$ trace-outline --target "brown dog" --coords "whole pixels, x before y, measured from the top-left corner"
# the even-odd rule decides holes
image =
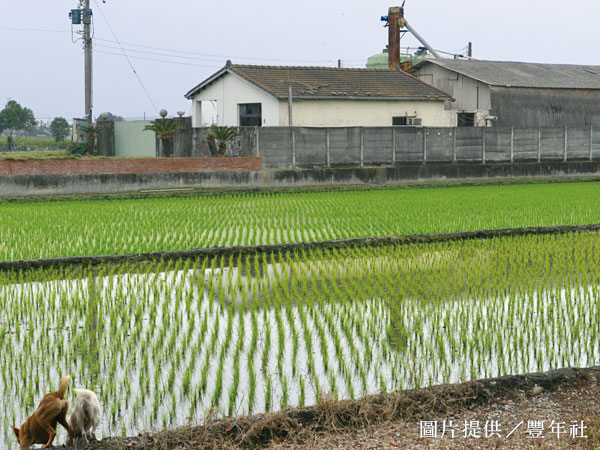
[[[34,444],[46,444],[41,447],[46,448],[51,446],[56,435],[56,430],[57,422],[61,424],[68,431],[70,440],[73,440],[73,431],[66,419],[69,402],[64,397],[70,381],[70,377],[66,375],[60,379],[58,391],[47,394],[43,397],[35,413],[29,417],[20,429],[11,426],[16,435],[21,450],[25,450]]]

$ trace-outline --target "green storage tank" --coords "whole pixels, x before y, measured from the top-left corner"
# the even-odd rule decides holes
[[[382,52],[368,57],[366,67],[369,68],[388,68],[388,54],[387,50]],[[429,59],[435,59],[434,56],[427,52],[416,52],[416,54],[412,55],[401,54],[400,59],[400,63],[410,62],[413,66],[424,60]]]
[[[388,68],[388,55],[387,51],[370,56],[367,61],[366,68]]]

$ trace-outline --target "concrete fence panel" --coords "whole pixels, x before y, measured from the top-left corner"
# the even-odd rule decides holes
[[[208,144],[206,137],[207,131],[208,133],[208,128],[193,128],[192,135],[192,143],[193,145],[192,154],[197,157],[207,157],[212,156],[209,149]]]
[[[569,128],[567,131],[567,160],[589,160],[590,142],[590,129],[573,129]]]
[[[259,154],[262,158],[264,168],[292,168],[295,164],[295,151],[294,146],[292,128],[288,127],[261,127],[259,131]]]
[[[395,159],[396,164],[405,163],[422,163],[425,145],[425,129],[416,127],[395,127],[396,158]]]
[[[257,134],[257,128],[253,127],[239,127],[237,131],[239,135],[227,144],[227,156],[239,156],[248,157],[257,156],[256,152]],[[200,128],[192,128],[192,132],[191,143],[192,147],[190,156],[197,157],[208,157],[213,156],[210,151],[208,144],[207,135],[210,131],[210,127],[204,127]]]
[[[114,129],[115,121],[103,120],[98,122],[100,129],[97,138],[98,154],[101,156],[115,156]]]
[[[600,129],[598,128],[592,128],[591,131],[592,146],[591,147],[591,159],[596,160],[600,160]]]
[[[193,153],[193,142],[192,144],[193,135],[190,131],[192,128],[192,124],[191,117],[179,117],[174,119],[183,129],[178,130],[172,135],[174,155],[176,157],[190,157],[195,156]]]
[[[483,154],[483,141],[484,129],[476,127],[458,127],[456,130],[456,162],[481,162]]]
[[[296,161],[297,167],[327,167],[327,128],[309,128],[299,127],[294,129],[295,139]]]
[[[543,161],[559,161],[564,159],[565,149],[565,128],[540,128],[540,137],[541,159]]]
[[[365,127],[363,130],[363,150],[364,154],[363,161],[365,165],[387,165],[392,164],[394,147],[393,142],[393,130],[389,127]]]
[[[511,158],[511,128],[488,128],[485,132],[485,150],[486,162],[510,162]]]
[[[537,161],[538,157],[539,143],[538,141],[539,137],[539,129],[516,129],[512,130],[514,134],[513,139],[513,162],[520,162]]]
[[[452,162],[454,157],[454,128],[427,128],[426,158],[427,162]]]
[[[239,135],[231,145],[231,151],[234,152],[235,156],[250,157],[257,156],[257,146],[258,136],[260,132],[258,127],[241,127],[238,129]]]
[[[336,166],[361,165],[361,151],[362,131],[361,127],[349,127],[347,128],[330,128],[330,162],[331,166]]]

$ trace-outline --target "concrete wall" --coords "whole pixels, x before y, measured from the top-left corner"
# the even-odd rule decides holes
[[[264,169],[255,171],[223,172],[121,174],[71,175],[24,175],[0,176],[0,196],[12,197],[30,195],[101,193],[162,190],[168,189],[187,190],[198,188],[262,188],[347,185],[382,185],[415,181],[494,179],[527,177],[588,176],[600,176],[600,162],[572,162],[495,164],[440,164],[389,166],[385,167],[300,169]]]
[[[263,127],[258,130],[258,138],[246,140],[245,145],[255,145],[251,148],[239,148],[246,154],[261,154],[264,168],[358,167],[388,165],[442,163],[463,163],[595,160],[600,159],[600,130],[596,128],[578,129],[553,128],[531,129],[474,127],[354,127],[332,128],[284,127]]]
[[[120,157],[151,157],[156,156],[156,149],[155,134],[151,131],[144,131],[144,126],[151,123],[149,121],[114,121],[114,155]],[[99,147],[102,143],[101,136],[99,136]]]
[[[115,121],[100,121],[96,124],[100,127],[100,131],[98,133],[97,140],[98,154],[101,156],[115,156],[114,129]]]
[[[175,119],[180,127],[184,129],[177,130],[173,135],[171,139],[173,142],[173,149],[174,151],[173,156],[178,157],[193,157],[198,155],[193,154],[193,143],[192,122],[191,117],[179,117]]]
[[[423,164],[434,162],[462,163],[594,160],[600,158],[600,128],[565,128],[449,127],[329,127],[325,128],[305,127],[275,127],[238,127],[239,136],[228,145],[227,156],[261,156],[263,168],[357,167],[386,165]],[[191,128],[189,118],[176,119],[186,126],[184,130],[176,132],[173,138],[174,155],[178,157],[196,157],[211,156],[206,139],[207,128]],[[117,156],[128,153],[123,149],[118,149],[114,152]],[[144,138],[154,139],[153,133],[145,132]],[[115,131],[115,146],[119,144]]]

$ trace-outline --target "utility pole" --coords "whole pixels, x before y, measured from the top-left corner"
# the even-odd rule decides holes
[[[70,10],[71,25],[79,25],[83,24],[83,32],[78,31],[77,34],[81,35],[84,43],[84,67],[85,89],[84,97],[85,109],[84,114],[88,121],[88,125],[92,125],[93,91],[92,49],[92,11],[90,8],[90,0],[79,0],[79,8]]]
[[[290,84],[288,80],[288,106],[289,126],[293,126],[292,113],[292,87],[291,82]]]
[[[290,128],[293,124],[292,113],[292,87],[290,79],[289,68],[287,72],[288,92],[288,110],[289,124]]]
[[[92,82],[93,84],[92,47],[91,25],[92,17],[92,11],[90,8],[90,0],[84,0],[83,23],[84,21],[84,43],[85,63],[84,61],[85,69],[85,113],[88,118],[88,125],[91,125],[93,120],[92,112],[93,104],[93,89]]]

